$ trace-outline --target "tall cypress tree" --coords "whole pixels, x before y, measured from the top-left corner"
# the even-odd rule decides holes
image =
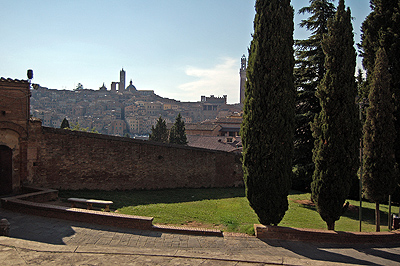
[[[362,27],[361,44],[359,45],[363,59],[363,65],[367,72],[367,83],[368,88],[371,86],[375,63],[376,55],[380,47],[384,48],[387,55],[389,67],[389,72],[391,75],[391,81],[390,85],[394,106],[394,114],[396,134],[394,145],[395,151],[395,157],[398,165],[400,165],[400,55],[400,0],[370,0],[370,4],[372,11],[363,22]],[[368,96],[369,91],[367,88],[364,97]],[[398,176],[399,180],[400,183],[400,176]]]
[[[70,128],[69,122],[65,117],[62,121],[60,128],[63,129]]]
[[[325,55],[322,48],[322,41],[323,37],[328,31],[327,23],[329,19],[334,17],[336,8],[332,3],[333,0],[310,0],[310,5],[299,10],[300,14],[310,13],[310,17],[301,21],[300,26],[312,32],[307,40],[296,40],[295,45],[296,49],[295,54],[296,59],[295,63],[295,85],[297,90],[296,107],[296,116],[295,120],[296,126],[294,144],[294,156],[293,163],[294,167],[293,172],[294,173],[292,186],[294,189],[305,190],[310,189],[310,185],[314,168],[314,164],[312,160],[313,139],[310,124],[314,119],[315,115],[319,113],[321,108],[318,99],[315,95],[317,87],[323,78],[325,73],[324,63],[325,61]]]
[[[185,124],[180,113],[177,115],[175,122],[170,131],[169,136],[169,143],[185,145],[187,144],[187,139],[185,129]]]
[[[290,182],[292,171],[293,134],[294,130],[294,112],[295,90],[293,82],[293,69],[294,65],[293,50],[293,9],[290,5],[290,0],[257,0],[255,5],[256,11],[253,39],[249,51],[243,121],[241,129],[241,134],[243,145],[243,165],[246,194],[250,204],[258,216],[260,223],[267,225],[277,225],[282,219],[288,207],[287,197],[290,187]]]
[[[320,101],[322,110],[312,124],[313,135],[315,139],[315,145],[313,158],[315,165],[312,186],[312,198],[322,219],[326,222],[329,230],[334,230],[335,221],[339,220],[343,212],[343,205],[349,193],[352,180],[356,175],[358,167],[358,148],[360,133],[360,126],[357,109],[354,101],[357,94],[357,90],[354,77],[356,61],[351,20],[351,13],[349,9],[345,10],[344,0],[340,0],[335,17],[328,22],[329,33],[324,39],[322,44],[326,57],[325,65],[326,73],[316,94]]]
[[[149,135],[149,140],[166,143],[168,142],[168,132],[165,120],[160,116],[154,128],[152,125],[151,132]]]
[[[385,50],[382,48],[377,51],[377,58],[375,61],[375,66],[369,94],[369,107],[367,111],[367,117],[364,126],[364,164],[363,185],[367,198],[376,203],[376,232],[380,231],[379,204],[385,202],[393,192],[395,187],[395,163],[394,150],[393,146],[396,133],[395,131],[393,117],[393,105],[391,101],[390,82],[390,78],[388,60]]]

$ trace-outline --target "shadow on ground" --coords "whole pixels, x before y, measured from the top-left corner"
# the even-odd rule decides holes
[[[102,231],[108,234],[121,233],[125,233],[155,237],[161,237],[162,233],[150,231],[143,231],[132,229],[118,228],[78,222],[59,219],[49,218],[12,212],[0,208],[0,217],[8,220],[10,224],[10,230],[9,237],[56,245],[65,245],[65,239],[73,236],[77,233],[78,229],[82,234],[79,235],[84,236],[81,241],[89,241],[95,243],[99,234],[93,231]],[[82,243],[86,245],[90,243]]]
[[[109,191],[87,190],[77,190],[73,191],[69,190],[59,190],[59,197],[66,199],[70,197],[95,198],[99,198],[105,200],[112,200],[114,203],[113,208],[117,209],[126,206],[133,206],[164,203],[174,203],[191,202],[212,199],[220,199],[241,197],[245,197],[245,192],[244,188],[206,188],[202,189],[169,189],[163,190],[141,191],[130,190],[126,191]]]
[[[359,252],[390,261],[390,264],[397,264],[400,260],[399,255],[379,250],[381,248],[386,248],[390,247],[395,248],[400,247],[400,243],[396,244],[386,244],[383,246],[375,244],[361,245],[332,244],[320,243],[311,243],[291,241],[269,240],[261,240],[272,247],[280,247],[291,251],[297,254],[313,260],[320,260],[341,263],[360,265],[383,265],[374,263],[372,259],[370,260],[357,259],[354,255],[354,250]],[[352,256],[344,255],[347,253],[352,254]],[[348,248],[349,252],[344,251]]]

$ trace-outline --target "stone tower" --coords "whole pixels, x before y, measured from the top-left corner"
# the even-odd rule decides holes
[[[244,104],[245,96],[245,89],[246,77],[247,61],[245,55],[243,55],[241,59],[241,67],[239,72],[240,74],[240,104]]]
[[[119,91],[124,91],[126,87],[125,85],[126,73],[122,67],[122,70],[120,72],[120,78],[119,87]]]

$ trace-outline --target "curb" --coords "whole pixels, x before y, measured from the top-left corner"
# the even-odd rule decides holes
[[[348,232],[324,230],[285,227],[256,224],[254,226],[256,237],[260,239],[271,239],[286,240],[307,242],[330,243],[336,243],[340,244],[344,243],[355,244],[388,243],[400,243],[400,230],[389,232]]]

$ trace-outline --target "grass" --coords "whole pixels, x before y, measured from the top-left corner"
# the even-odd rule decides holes
[[[63,198],[74,197],[93,198],[114,201],[112,207],[120,213],[154,217],[154,223],[161,224],[186,225],[220,229],[224,231],[254,234],[253,224],[258,223],[257,215],[250,207],[243,188],[226,188],[220,189],[175,189],[152,191],[92,191],[88,190],[72,191],[60,191],[59,196]],[[286,213],[284,218],[279,225],[292,227],[322,229],[326,229],[326,224],[320,217],[315,207],[309,204],[310,194],[292,191],[289,197],[289,209]],[[358,208],[352,207],[336,223],[336,231],[359,231]],[[375,203],[363,202],[363,215],[362,232],[375,232],[374,217]],[[387,222],[388,205],[381,205],[381,231],[388,231]],[[349,200],[351,205],[358,206],[360,202]],[[393,207],[391,212],[398,211],[398,207]]]

